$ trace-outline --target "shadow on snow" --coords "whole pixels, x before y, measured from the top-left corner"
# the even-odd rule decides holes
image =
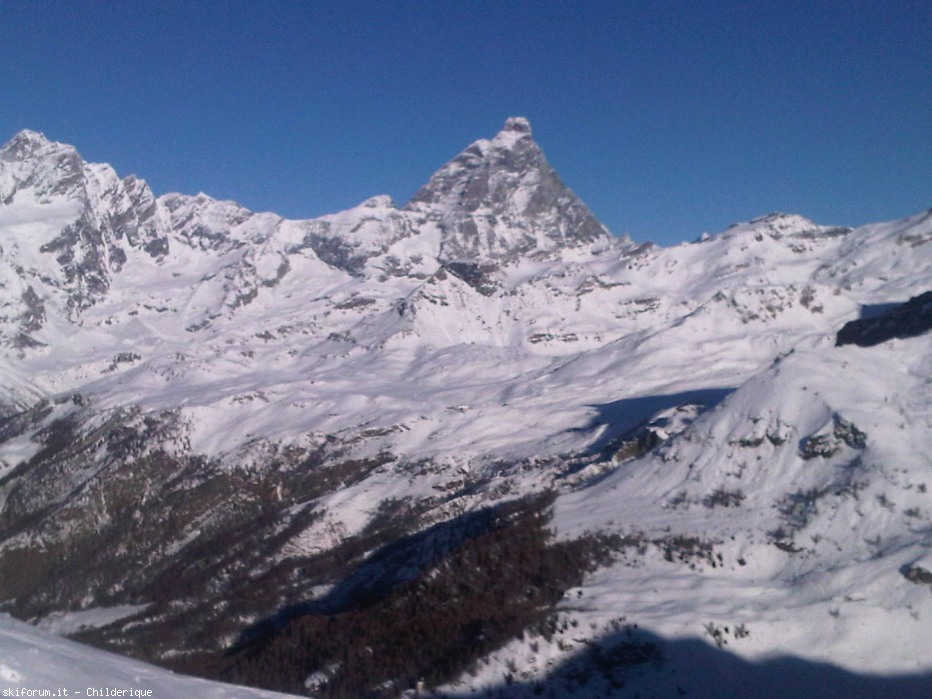
[[[758,661],[749,661],[697,638],[669,641],[648,632],[629,627],[587,645],[583,650],[551,670],[544,679],[522,680],[513,676],[504,676],[500,685],[478,692],[469,691],[444,693],[445,698],[484,697],[578,699],[589,697],[641,698],[739,699],[924,699],[932,697],[932,672],[912,675],[875,675],[852,672],[831,664],[784,656]]]
[[[732,388],[710,388],[665,395],[655,395],[624,399],[591,406],[595,409],[596,413],[588,424],[572,431],[581,432],[588,432],[604,427],[599,437],[591,444],[586,453],[587,456],[606,455],[613,445],[626,438],[634,438],[641,431],[649,427],[663,428],[665,424],[664,418],[654,422],[654,418],[661,412],[683,406],[694,405],[699,407],[699,414],[714,407],[736,389]]]

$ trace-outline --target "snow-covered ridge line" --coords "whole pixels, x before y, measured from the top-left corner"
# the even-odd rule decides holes
[[[94,630],[97,639],[166,662],[184,653],[225,649],[249,626],[340,582],[328,556],[369,556],[387,541],[489,506],[546,491],[557,491],[553,524],[562,542],[594,531],[621,543],[613,562],[586,579],[559,610],[578,642],[563,636],[545,649],[555,664],[601,636],[620,612],[670,643],[726,640],[749,663],[781,653],[873,672],[926,672],[932,661],[921,635],[927,615],[932,469],[929,333],[895,335],[871,347],[836,346],[836,334],[848,322],[874,316],[932,289],[930,212],[851,230],[817,224],[799,215],[769,214],[693,243],[658,249],[611,236],[549,166],[525,119],[512,118],[495,137],[477,141],[437,171],[411,201],[397,208],[386,196],[316,220],[292,221],[200,195],[153,195],[144,181],[84,162],[73,148],[24,132],[0,149],[0,551],[0,604],[26,619],[81,619],[105,608],[122,616]],[[528,638],[510,644],[474,679],[464,675],[454,691],[496,684],[511,664],[541,681],[547,676]],[[79,573],[67,579],[54,573],[64,565]]]

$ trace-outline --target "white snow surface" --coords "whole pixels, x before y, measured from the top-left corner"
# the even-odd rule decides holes
[[[109,696],[148,696],[157,699],[267,699],[282,698],[290,695],[241,687],[182,676],[144,663],[94,649],[59,637],[4,615],[0,615],[0,687],[6,696],[90,696],[89,689],[112,692]]]
[[[798,351],[746,383],[650,457],[619,468],[597,484],[559,499],[556,525],[563,537],[587,530],[693,535],[717,542],[724,559],[719,566],[662,577],[663,561],[643,569],[618,566],[599,574],[587,591],[591,609],[625,609],[627,614],[668,638],[696,635],[706,621],[748,625],[754,632],[749,640],[734,644],[734,651],[751,658],[791,653],[822,661],[833,661],[853,670],[881,673],[910,672],[929,667],[928,649],[919,641],[932,615],[932,594],[921,586],[907,582],[900,573],[901,567],[914,564],[923,547],[932,545],[928,526],[905,513],[929,508],[930,498],[921,487],[932,475],[932,457],[926,445],[902,439],[911,422],[920,431],[932,430],[932,408],[929,401],[930,355],[926,346],[904,344],[881,350],[816,347]],[[808,435],[833,432],[833,415],[842,415],[870,435],[863,452],[842,444],[831,458],[802,459],[798,441]],[[796,540],[797,554],[761,544],[766,532],[795,527],[792,517],[782,514],[794,496],[801,496],[796,518],[808,518]],[[718,492],[743,493],[741,506],[710,506],[703,501]],[[846,370],[885,381],[838,382]],[[786,439],[774,445],[767,435]],[[890,505],[873,508],[879,498]]]

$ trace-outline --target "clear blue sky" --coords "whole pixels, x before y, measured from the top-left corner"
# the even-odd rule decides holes
[[[776,210],[804,214],[820,223],[850,225],[901,217],[932,206],[932,4],[929,0],[763,1],[551,1],[201,2],[88,2],[0,0],[0,142],[26,127],[77,146],[86,160],[111,163],[121,175],[134,173],[148,180],[155,192],[201,192],[298,219],[346,209],[375,194],[388,193],[401,205],[444,163],[475,139],[494,136],[509,115],[527,116],[552,165],[612,231],[666,245]]]

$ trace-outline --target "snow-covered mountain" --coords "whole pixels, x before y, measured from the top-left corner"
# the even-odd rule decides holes
[[[852,230],[818,225],[798,215],[771,214],[690,244],[661,248],[611,236],[549,166],[525,119],[511,118],[492,140],[479,140],[442,167],[404,207],[375,196],[349,211],[295,222],[202,195],[154,195],[143,180],[83,161],[75,149],[23,131],[0,149],[0,602],[14,616],[44,624],[89,614],[109,621],[76,631],[85,640],[173,667],[280,688],[346,696],[373,681],[389,696],[422,679],[453,694],[510,682],[508,691],[639,692],[712,691],[681,650],[698,638],[737,676],[758,684],[763,660],[779,654],[845,671],[906,675],[932,672],[923,628],[932,610],[932,495],[932,350],[927,293],[932,287],[932,211]],[[505,592],[509,623],[476,620],[461,645],[417,670],[390,664],[366,678],[331,656],[294,660],[280,680],[261,669],[295,651],[286,639],[315,634],[316,614],[348,621],[375,603],[397,605],[471,570],[461,559],[481,543],[509,559],[516,541],[539,552],[500,580],[529,587],[524,602]],[[541,525],[554,530],[555,540],[531,534]],[[466,606],[465,586],[448,597]]]

